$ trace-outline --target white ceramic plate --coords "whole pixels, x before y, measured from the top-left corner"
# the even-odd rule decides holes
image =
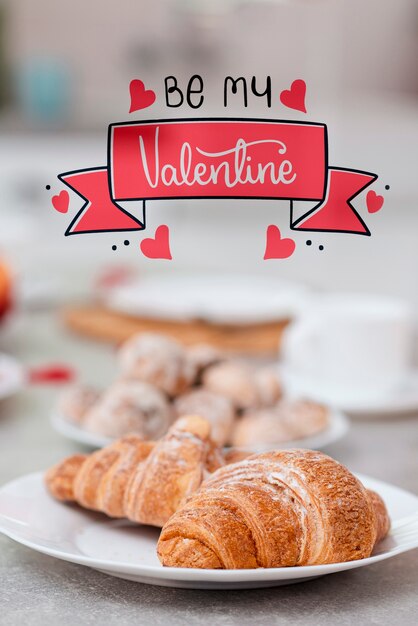
[[[283,447],[281,448],[298,447],[313,449],[321,449],[333,443],[343,437],[347,432],[349,428],[349,420],[342,412],[335,410],[330,410],[329,423],[327,428],[315,435],[303,439],[284,442],[281,446],[274,444],[274,448]],[[92,448],[100,448],[109,444],[112,440],[99,434],[91,433],[80,426],[69,421],[61,414],[56,412],[51,415],[51,424],[55,430],[64,436],[76,442]],[[268,447],[253,449],[258,452],[262,450],[270,449]]]
[[[60,412],[54,412],[51,416],[51,425],[58,433],[71,440],[91,448],[101,448],[111,443],[113,439],[111,439],[99,434],[90,432],[83,428],[79,425],[68,420]]]
[[[392,532],[377,548],[376,552],[368,559],[318,566],[240,570],[205,570],[181,568],[162,568],[156,556],[157,529],[133,525],[123,520],[111,520],[103,515],[85,511],[75,506],[59,503],[46,493],[41,472],[24,476],[0,488],[0,531],[15,541],[42,553],[64,560],[88,566],[114,576],[138,582],[174,587],[205,589],[220,589],[268,587],[297,582],[332,573],[365,566],[418,547],[418,498],[410,493],[385,483],[362,476],[360,478],[366,486],[379,492],[386,502],[393,524]]]
[[[0,399],[8,397],[19,391],[23,387],[25,378],[22,366],[13,358],[5,354],[0,354]]]
[[[342,400],[339,406],[340,409],[352,416],[382,417],[413,412],[418,412],[418,368],[411,371],[401,386],[395,391],[388,392],[388,394],[366,400],[357,400],[354,398]],[[330,399],[327,394],[326,390],[321,390],[318,384],[314,385],[312,381],[308,384],[303,379],[292,372],[282,364],[279,369],[287,392],[296,396],[307,395],[311,398],[319,402],[329,403]]]
[[[136,282],[113,289],[107,298],[106,305],[113,310],[123,313],[175,320],[202,319],[216,323],[233,323],[237,324],[260,323],[293,317],[306,302],[307,294],[306,288],[291,282],[260,276],[233,274],[229,275],[209,274],[188,274],[174,275],[170,274],[145,277]]]

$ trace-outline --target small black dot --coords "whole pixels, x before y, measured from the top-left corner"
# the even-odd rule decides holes
[[[124,243],[125,247],[126,246],[130,245],[130,241],[129,240],[125,240]]]
[[[46,185],[46,190],[50,190],[51,188],[51,186],[50,185]]]
[[[324,248],[324,246],[323,245],[319,245],[319,249],[321,252]]]
[[[112,245],[112,250],[115,250],[113,251],[117,250],[117,246],[116,245]]]
[[[385,189],[388,190],[390,190],[390,186],[389,185],[385,185]]]
[[[311,240],[307,240],[306,243],[306,245],[311,246],[312,245],[312,241]]]

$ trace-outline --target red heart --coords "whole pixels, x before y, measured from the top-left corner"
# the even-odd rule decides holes
[[[131,103],[129,113],[142,109],[146,108],[150,106],[154,103],[156,99],[156,93],[152,90],[146,90],[144,84],[141,80],[135,79],[131,80],[129,88],[130,90]]]
[[[140,246],[141,251],[147,258],[162,259],[166,259],[171,260],[172,258],[170,250],[169,237],[169,229],[167,225],[160,225],[156,230],[154,238],[147,238],[141,241]]]
[[[282,259],[290,257],[293,253],[296,246],[295,241],[289,238],[281,238],[280,229],[275,225],[269,225],[267,230],[266,245],[264,260],[271,259]]]
[[[62,190],[59,194],[52,197],[52,203],[55,210],[61,213],[67,213],[69,206],[69,195],[66,190]]]
[[[374,190],[370,190],[367,194],[366,199],[367,208],[369,213],[373,213],[378,212],[382,208],[384,201],[384,197],[376,194]]]
[[[301,111],[306,113],[305,101],[306,89],[306,82],[300,79],[298,79],[292,82],[290,90],[285,90],[280,93],[280,100],[282,104],[289,108]]]

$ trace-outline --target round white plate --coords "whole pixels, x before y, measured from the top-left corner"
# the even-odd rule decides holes
[[[333,443],[343,437],[347,432],[349,428],[349,419],[341,412],[332,408],[329,417],[329,424],[327,428],[315,435],[298,440],[288,441],[280,445],[274,444],[274,448],[282,448],[297,447],[313,449],[321,449]],[[89,432],[78,425],[70,422],[60,413],[56,412],[51,415],[51,426],[58,432],[69,439],[89,447],[100,448],[106,446],[113,440],[98,434]],[[256,452],[270,448],[263,446],[253,450]]]
[[[293,317],[307,301],[307,289],[294,283],[261,276],[234,274],[227,275],[211,274],[194,275],[190,274],[176,275],[169,276],[159,275],[145,277],[136,282],[113,289],[107,297],[106,304],[110,309],[127,314],[154,317],[161,319],[182,320],[203,319],[210,322],[243,324],[268,322]]]
[[[113,442],[112,439],[99,434],[90,432],[83,428],[79,425],[68,420],[60,412],[54,412],[51,416],[51,424],[55,431],[56,431],[65,437],[71,440],[91,448],[102,448]]]
[[[5,354],[0,354],[0,399],[8,397],[19,391],[23,387],[25,379],[24,371],[21,365],[13,358]]]
[[[88,566],[111,575],[139,582],[164,586],[203,589],[222,589],[267,587],[298,582],[327,574],[365,566],[418,547],[418,498],[412,494],[385,483],[365,477],[360,477],[366,486],[375,490],[385,499],[394,526],[389,536],[379,544],[374,554],[369,558],[355,561],[316,566],[243,570],[206,570],[182,568],[165,568],[160,565],[156,553],[156,544],[159,532],[154,528],[137,526],[123,520],[112,520],[103,515],[86,511],[76,506],[65,505],[54,500],[46,491],[41,472],[18,478],[0,489],[0,531],[12,539],[39,552],[64,560]]]
[[[418,412],[418,368],[411,371],[401,386],[395,391],[393,391],[379,397],[370,398],[369,400],[352,398],[343,400],[339,404],[339,408],[350,415],[355,416],[357,415],[362,416],[375,417],[392,415],[402,413]],[[320,390],[319,385],[309,384],[309,388],[304,380],[293,372],[290,372],[284,365],[280,365],[280,372],[286,389],[290,394],[298,396],[303,395],[307,395],[311,398],[319,402],[327,403],[330,399],[325,390]]]

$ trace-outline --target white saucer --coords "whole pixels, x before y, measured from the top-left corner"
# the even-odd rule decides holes
[[[340,409],[352,416],[359,415],[371,417],[376,417],[402,413],[418,412],[418,369],[413,369],[404,382],[397,390],[378,397],[374,397],[367,400],[354,398],[342,400],[338,403],[334,401],[334,405],[338,404]],[[316,387],[311,384],[308,390],[302,378],[286,369],[285,365],[280,365],[280,373],[287,392],[291,395],[301,396],[302,395],[307,395],[314,400],[321,402],[328,403],[331,399],[325,390],[319,390],[319,385]]]
[[[22,366],[13,358],[5,354],[0,353],[0,399],[8,397],[14,394],[18,391],[23,388],[25,379],[24,370]]]
[[[294,283],[262,276],[239,274],[202,274],[157,275],[145,277],[138,281],[112,289],[105,303],[110,309],[127,314],[174,320],[183,320],[201,319],[215,323],[230,323],[237,324],[260,323],[293,317],[305,303],[308,293],[306,288]]]
[[[102,515],[85,511],[80,508],[59,503],[46,493],[42,473],[34,473],[15,480],[0,489],[0,531],[15,541],[44,554],[67,561],[84,565],[114,576],[138,582],[173,587],[201,589],[240,589],[275,586],[298,582],[327,574],[366,566],[418,547],[418,498],[412,494],[390,485],[364,476],[360,477],[366,487],[376,490],[384,498],[393,522],[390,535],[379,545],[371,558],[348,562],[317,566],[239,570],[207,570],[180,568],[164,568],[160,564],[155,553],[159,530],[148,527],[135,526],[123,520],[112,520]]]
[[[299,447],[319,450],[333,443],[343,437],[347,432],[349,428],[349,420],[344,414],[337,410],[330,410],[329,421],[328,427],[315,435],[298,440],[287,441],[280,445],[274,444],[273,448],[280,448]],[[96,448],[100,448],[109,444],[112,440],[99,434],[92,433],[82,428],[82,427],[67,420],[62,414],[56,412],[51,415],[51,426],[58,432],[69,439],[89,447]],[[271,448],[265,446],[254,449],[254,452],[271,449]]]

